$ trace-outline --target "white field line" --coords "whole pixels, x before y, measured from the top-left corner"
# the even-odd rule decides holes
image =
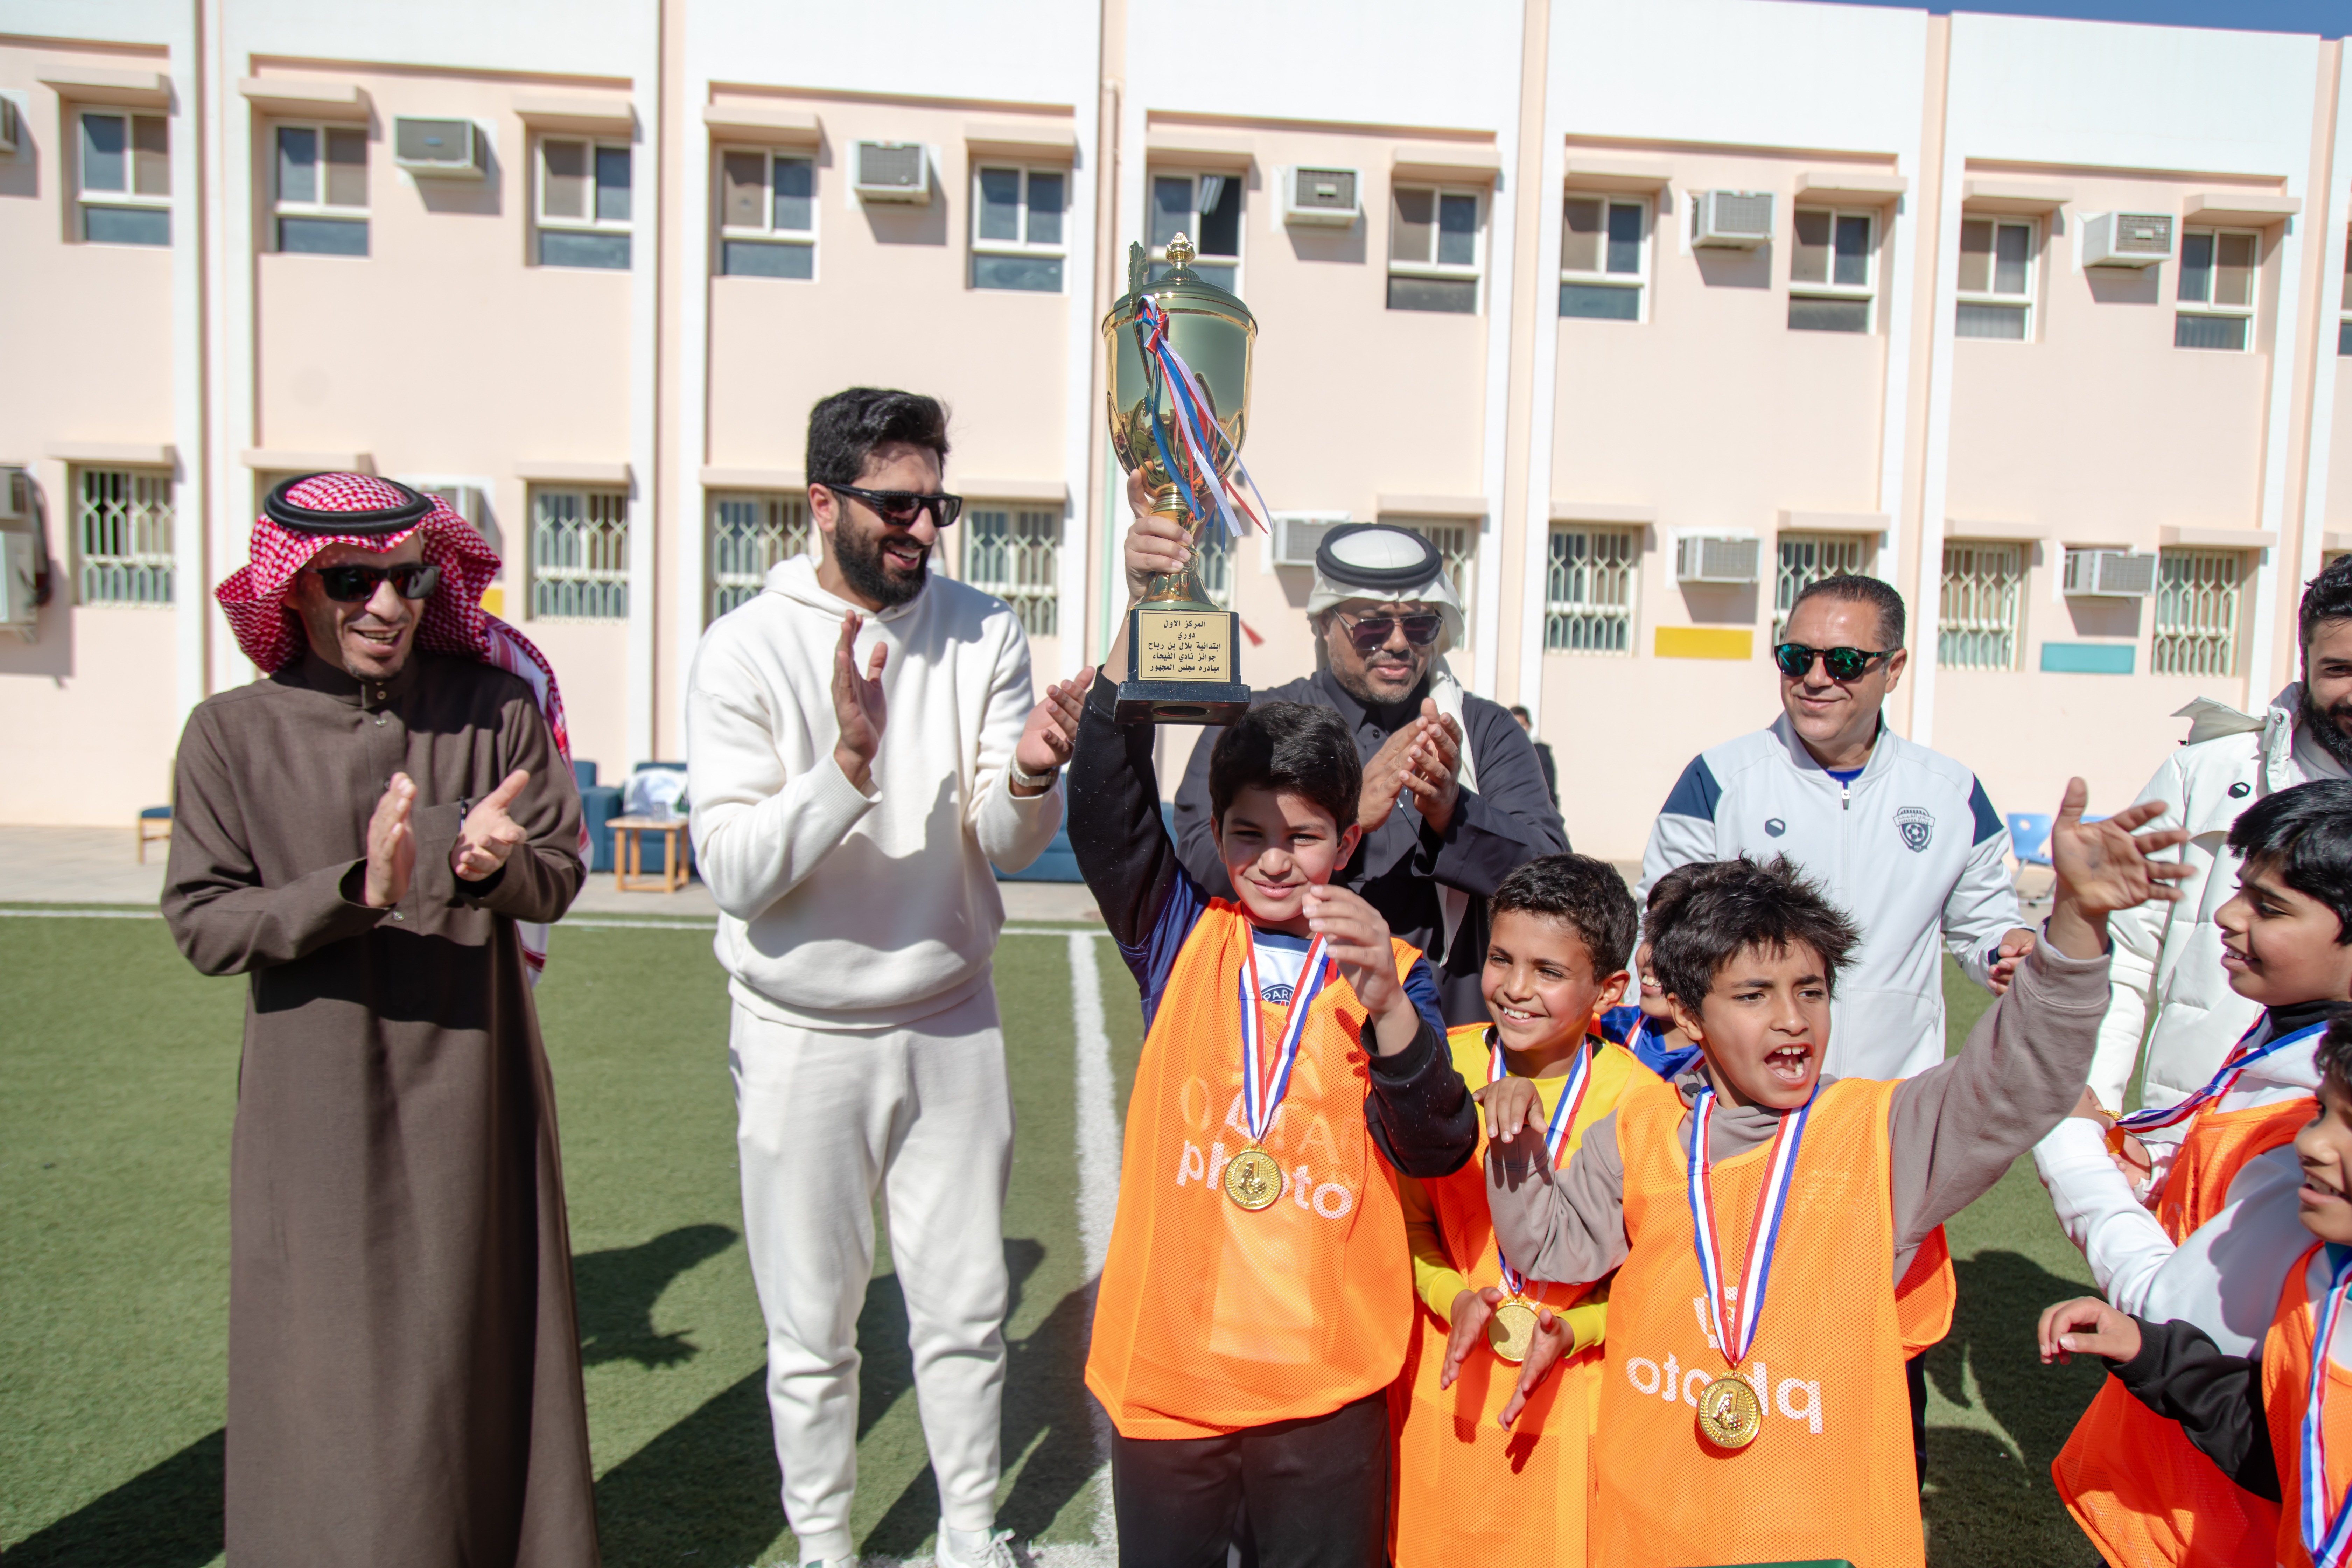
[[[88,908],[62,905],[40,908],[0,908],[0,918],[150,920],[162,918],[160,909],[111,907]],[[656,930],[707,932],[716,930],[716,922],[688,920],[656,920],[580,916],[561,921],[557,929],[587,930]],[[1108,938],[1108,931],[1074,931],[1067,927],[1008,925],[1000,933],[1008,936],[1039,935]]]
[[[1097,933],[1077,930],[1067,934],[1076,1043],[1076,1152],[1079,1173],[1078,1225],[1090,1289],[1097,1281],[1109,1242],[1117,1205],[1122,1153],[1115,1088],[1097,963]],[[1093,1416],[1098,1468],[1093,1482],[1097,1495],[1094,1552],[1116,1553],[1117,1530],[1108,1466],[1109,1434],[1108,1422],[1097,1408]]]

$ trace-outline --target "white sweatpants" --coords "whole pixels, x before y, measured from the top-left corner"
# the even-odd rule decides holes
[[[918,1405],[947,1523],[961,1530],[990,1527],[999,1474],[1007,1278],[1001,1234],[1013,1121],[995,997],[987,984],[964,1003],[899,1029],[820,1032],[776,1023],[733,1005],[730,1053],[739,1115],[739,1147],[747,1247],[768,1331],[769,1394],[786,1514],[805,1561],[850,1559],[860,1359],[855,1331],[874,1265],[873,1194],[884,1193],[898,1282],[905,1299]]]

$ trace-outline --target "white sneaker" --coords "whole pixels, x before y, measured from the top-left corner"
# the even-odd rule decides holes
[[[1012,1531],[971,1531],[953,1529],[941,1520],[938,1527],[935,1557],[937,1568],[1020,1568],[1010,1544]]]

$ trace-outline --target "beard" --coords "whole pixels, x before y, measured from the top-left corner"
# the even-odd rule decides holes
[[[833,535],[838,565],[844,579],[862,595],[881,608],[892,608],[910,601],[921,592],[927,582],[929,546],[922,546],[917,567],[910,573],[894,570],[882,551],[883,531],[861,529],[845,516]]]
[[[2352,773],[2352,696],[2340,700],[2323,711],[2315,705],[2308,680],[2304,683],[2299,703],[2299,724],[2340,767]]]

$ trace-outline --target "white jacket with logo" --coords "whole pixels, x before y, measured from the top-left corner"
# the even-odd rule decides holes
[[[1980,984],[2003,932],[2022,923],[2006,861],[2010,846],[2005,826],[1969,768],[1882,729],[1866,764],[1849,787],[1823,771],[1782,716],[1770,727],[1707,750],[1686,767],[1653,826],[1643,860],[1641,899],[1667,870],[1688,862],[1788,855],[1857,926],[1862,939],[1834,985],[1832,1034],[1822,1070],[1840,1076],[1883,1079],[1910,1077],[1945,1059],[1945,1017],[1939,950],[1947,946]]]
[[[2142,830],[2187,827],[2191,838],[2177,854],[2192,869],[2178,902],[2152,902],[2112,915],[2112,999],[2094,1061],[2089,1085],[2104,1107],[2120,1110],[2146,1038],[2147,1069],[2142,1103],[2152,1108],[2173,1104],[2204,1085],[2262,1009],[2232,991],[2221,963],[2221,934],[2213,915],[2234,894],[2240,860],[2227,849],[2226,837],[2241,812],[2271,793],[2321,777],[2343,777],[2345,772],[2315,744],[2295,733],[2303,687],[2295,682],[2280,692],[2259,719],[2203,698],[2174,714],[2193,721],[2188,741],[2167,758],[2137,800],[2166,802],[2168,810]]]

